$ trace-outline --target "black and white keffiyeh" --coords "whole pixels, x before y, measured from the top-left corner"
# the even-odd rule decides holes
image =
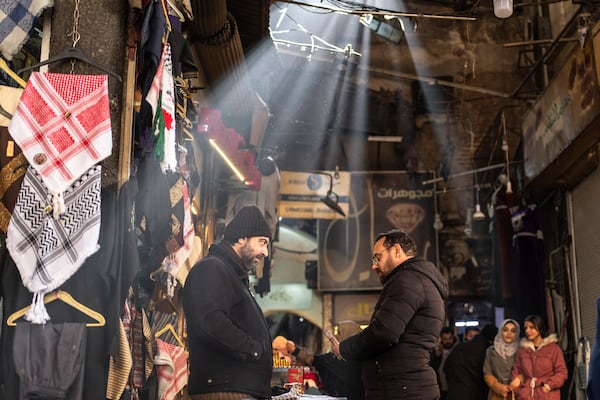
[[[75,273],[87,258],[99,249],[101,198],[101,165],[96,165],[87,171],[64,192],[64,200],[65,212],[55,219],[52,214],[52,197],[40,176],[33,167],[28,167],[8,229],[6,242],[7,248],[18,269],[25,287],[34,294],[32,306],[25,318],[34,323],[43,323],[49,320],[43,301],[44,294],[58,288]]]

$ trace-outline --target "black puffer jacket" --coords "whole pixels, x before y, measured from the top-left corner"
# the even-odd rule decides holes
[[[191,270],[186,280],[183,296],[183,304],[187,322],[190,357],[190,374],[188,388],[190,394],[218,392],[236,392],[245,393],[257,398],[271,398],[270,382],[272,373],[272,349],[270,333],[262,311],[248,288],[248,275],[240,259],[229,244],[221,242],[210,247],[208,256],[197,263]]]
[[[341,356],[349,360],[359,360],[363,362],[363,383],[365,387],[367,400],[384,399],[415,399],[432,400],[440,397],[435,371],[429,365],[430,350],[436,345],[445,317],[445,306],[444,301],[448,294],[448,285],[445,279],[433,264],[421,259],[411,258],[400,265],[390,273],[385,282],[368,327],[358,334],[343,341],[340,345]]]

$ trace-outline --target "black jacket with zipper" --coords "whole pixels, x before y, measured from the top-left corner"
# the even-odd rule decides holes
[[[221,392],[234,392],[245,393],[257,398],[271,398],[272,352],[271,339],[267,323],[261,310],[248,286],[248,274],[240,259],[228,243],[221,242],[210,247],[208,256],[199,261],[191,270],[186,280],[183,295],[183,303],[186,319],[189,344],[190,374],[188,388],[190,394]]]
[[[430,400],[437,399],[440,395],[435,372],[429,364],[430,352],[436,344],[445,319],[445,306],[444,301],[448,294],[448,283],[433,263],[417,258],[411,258],[395,268],[387,277],[367,328],[361,332],[341,342],[340,347],[341,354],[345,359],[363,361],[363,383],[365,387],[367,400],[384,399],[417,399]]]

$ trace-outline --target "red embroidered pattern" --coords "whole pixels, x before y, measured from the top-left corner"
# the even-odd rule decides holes
[[[89,104],[89,107],[98,111],[93,113],[89,112],[84,112],[76,115],[77,119],[85,131],[89,132],[93,130],[93,128],[97,127],[100,114],[99,113],[100,110],[109,110],[109,102],[107,96],[103,96],[98,100],[96,104]],[[103,118],[109,118],[109,115],[107,115]]]
[[[48,105],[48,104],[44,99],[39,91],[34,87],[31,92],[29,96],[22,97],[21,101],[23,101],[34,119],[40,126],[45,124],[56,116],[52,109]]]
[[[75,143],[74,139],[70,136],[68,130],[61,128],[49,134],[48,138],[53,145],[59,153],[63,153],[67,149]]]
[[[87,96],[98,88],[106,78],[104,75],[82,75],[70,74],[69,79],[65,79],[64,74],[52,73],[46,73],[45,78],[68,105],[73,105],[74,103]]]

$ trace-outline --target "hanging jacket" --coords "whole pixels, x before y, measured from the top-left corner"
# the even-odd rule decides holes
[[[248,286],[248,272],[229,244],[222,242],[210,247],[208,256],[199,261],[191,270],[185,283],[183,295],[183,305],[186,318],[189,344],[190,372],[188,390],[190,394],[222,392],[236,392],[263,399],[271,397],[272,351],[271,339],[267,323],[261,310]]]
[[[446,280],[432,263],[421,259],[411,258],[398,266],[388,275],[370,321],[369,326],[359,333],[341,342],[340,352],[344,359],[362,361],[363,367],[363,382],[368,400],[381,399],[436,399],[440,396],[436,373],[429,364],[430,352],[437,343],[445,316],[444,300],[449,292]]]
[[[568,374],[562,350],[557,343],[557,338],[554,333],[544,338],[540,346],[536,349],[532,342],[526,338],[523,338],[520,343],[520,347],[517,352],[511,375],[513,379],[517,377],[521,377],[521,382],[516,391],[516,397],[520,400],[528,400],[532,399],[541,400],[560,400],[560,390],[567,378]],[[545,393],[543,389],[544,383],[551,387],[550,393]]]

